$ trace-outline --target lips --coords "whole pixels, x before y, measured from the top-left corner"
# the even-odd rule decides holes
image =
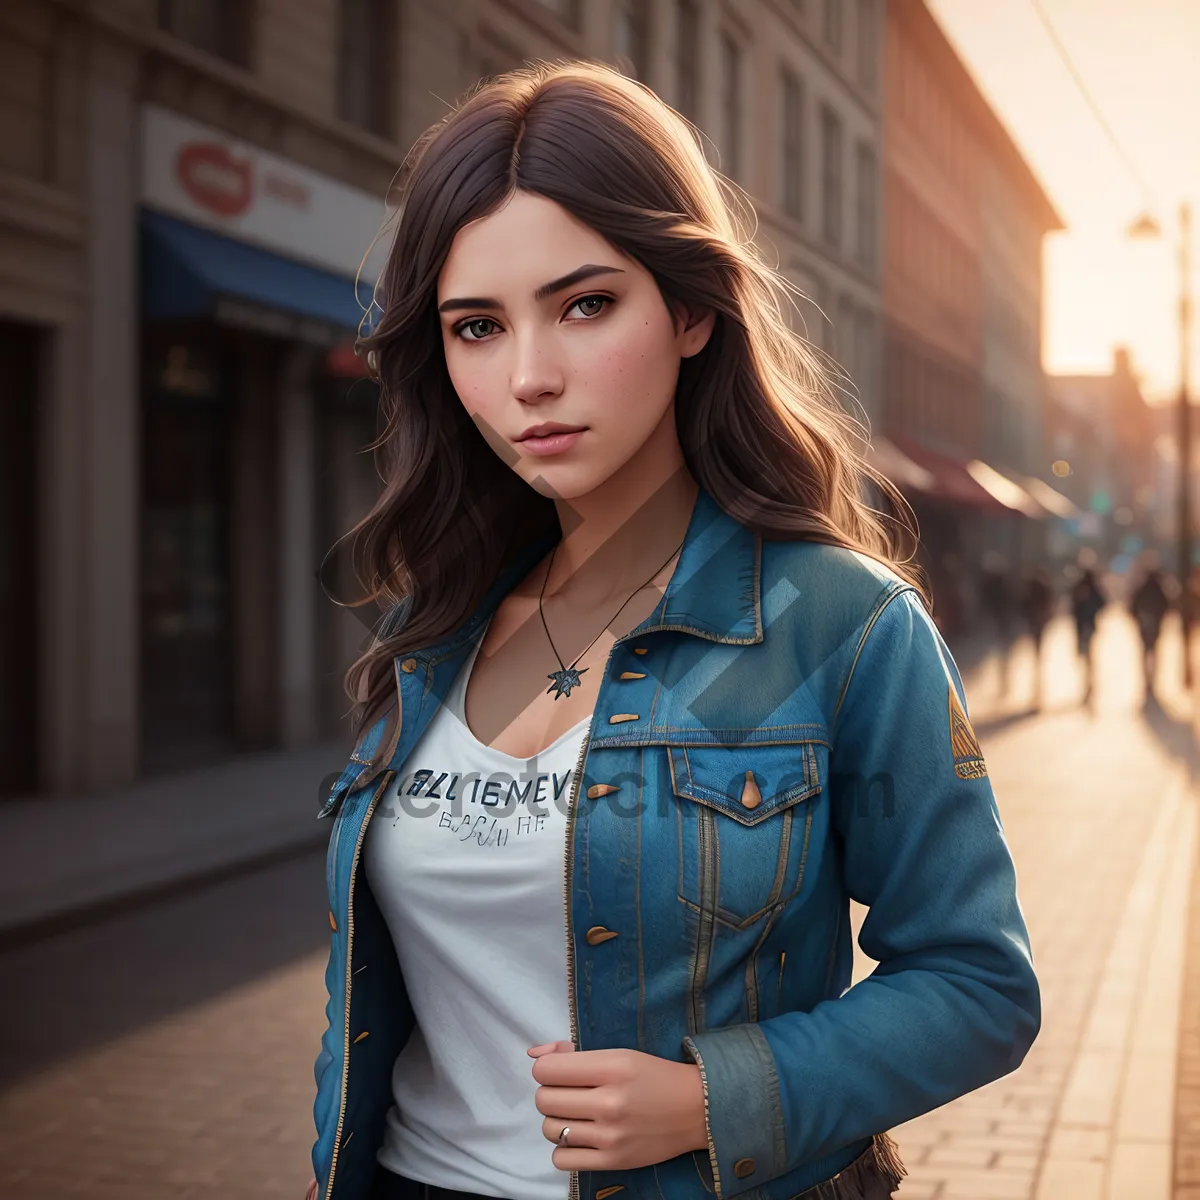
[[[526,429],[516,440],[521,443],[532,438],[542,438],[557,434],[564,434],[581,432],[587,427],[561,424],[550,422]]]
[[[576,445],[587,427],[541,426],[527,432],[519,441],[523,454],[543,458],[553,457],[567,452]]]

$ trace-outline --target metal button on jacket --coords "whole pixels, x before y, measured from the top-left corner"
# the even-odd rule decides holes
[[[762,798],[752,770],[747,770],[745,774],[745,781],[740,798],[742,804],[745,808],[752,809],[757,807],[761,802]]]

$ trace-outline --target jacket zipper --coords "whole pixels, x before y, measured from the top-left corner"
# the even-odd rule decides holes
[[[354,927],[354,884],[364,836],[371,816],[380,797],[397,772],[389,769],[385,772],[371,798],[360,826],[354,850],[349,881],[346,920],[346,968],[344,1002],[344,1032],[342,1082],[338,1116],[325,1200],[330,1200],[333,1190],[335,1174],[344,1122],[348,1086],[350,1043],[350,1019],[353,941]]]
[[[576,1050],[581,1049],[580,1042],[575,981],[575,963],[570,898],[573,861],[573,834],[579,790],[583,775],[583,767],[591,737],[591,722],[580,750],[570,789],[567,816],[564,873],[564,904],[566,935],[567,967],[567,986],[571,1037]],[[580,1200],[579,1172],[570,1172],[568,1200]],[[601,677],[601,688],[607,678],[612,653],[622,639],[618,639],[608,651]],[[593,710],[592,721],[596,718]]]

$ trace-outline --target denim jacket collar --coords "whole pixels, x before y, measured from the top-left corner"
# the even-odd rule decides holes
[[[699,488],[678,562],[657,608],[636,630],[639,635],[659,630],[686,632],[711,641],[729,644],[749,644],[762,642],[761,583],[761,538],[722,510],[704,487]],[[526,544],[514,557],[464,624],[445,640],[414,655],[430,667],[457,653],[474,638],[508,593],[559,540],[557,535],[544,535]]]
[[[636,630],[640,634],[658,630],[682,631],[723,644],[751,644],[763,641],[760,588],[761,578],[761,537],[725,513],[706,490],[700,487],[677,565],[654,613]]]

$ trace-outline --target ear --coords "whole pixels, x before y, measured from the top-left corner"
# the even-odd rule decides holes
[[[700,352],[710,339],[715,323],[716,312],[712,309],[688,310],[680,308],[676,310],[675,321],[678,348],[682,358],[689,358]]]

